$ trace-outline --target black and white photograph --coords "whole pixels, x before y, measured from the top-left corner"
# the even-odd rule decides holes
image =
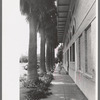
[[[2,100],[98,100],[98,0],[3,0],[2,3]]]

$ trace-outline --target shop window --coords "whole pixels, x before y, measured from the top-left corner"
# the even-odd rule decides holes
[[[91,25],[90,25],[86,28],[85,33],[85,72],[89,74],[91,73]]]
[[[82,57],[81,56],[82,50],[81,45],[82,47],[82,33],[79,37],[79,70],[81,70],[81,63]]]
[[[67,61],[69,64],[69,48],[67,51]]]
[[[75,62],[75,44],[74,42],[70,48],[70,60],[71,62]]]

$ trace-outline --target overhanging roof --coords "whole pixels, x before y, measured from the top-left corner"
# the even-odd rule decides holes
[[[66,22],[68,18],[69,9],[70,5],[70,1],[72,0],[57,0],[57,10],[58,14],[57,19],[57,30],[58,42],[61,43],[62,43],[63,39],[63,37],[65,30]]]

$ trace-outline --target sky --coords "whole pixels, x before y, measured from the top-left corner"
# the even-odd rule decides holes
[[[29,24],[26,20],[26,16],[22,15],[21,14],[19,4],[19,0],[8,0],[10,1],[6,0],[3,0],[3,20],[4,18],[3,23],[3,27],[4,25],[3,30],[3,39],[6,40],[5,43],[7,40],[7,43],[9,43],[9,45],[11,45],[13,40],[13,43],[16,43],[12,45],[14,46],[15,44],[15,48],[17,44],[18,48],[16,49],[20,49],[18,51],[19,54],[22,54],[28,52],[29,36]],[[39,45],[40,39],[38,34],[38,49],[37,53],[39,53]],[[8,42],[8,39],[9,40],[11,41]]]
[[[19,100],[19,77],[20,73],[19,66],[19,57],[23,54],[27,54],[29,41],[29,25],[27,21],[25,16],[21,15],[20,10],[19,4],[19,0],[3,0],[2,3],[2,89],[2,100]],[[40,47],[39,49],[40,41],[39,36],[38,38],[38,51],[37,51],[39,54]]]

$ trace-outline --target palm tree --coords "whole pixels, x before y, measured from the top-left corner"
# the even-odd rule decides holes
[[[44,28],[42,28],[40,29],[41,41],[41,46],[40,50],[41,48],[40,53],[40,63],[41,73],[44,73],[42,74],[46,73],[45,62],[45,32]]]
[[[52,12],[52,4],[54,7],[54,0],[20,0],[20,9],[22,14],[27,16],[27,20],[29,21],[30,32],[29,37],[30,35],[29,42],[29,53],[28,58],[29,56],[28,69],[28,75],[29,79],[33,79],[31,80],[36,81],[38,79],[37,70],[37,37],[36,39],[37,35],[37,34],[39,23],[41,20],[45,15],[45,14],[50,12],[51,10]]]
[[[46,13],[45,15],[42,19],[40,23],[39,27],[41,38],[41,53],[40,51],[41,55],[40,53],[41,56],[40,65],[42,73],[46,73],[45,60],[45,42],[46,34],[46,30],[48,30],[48,26],[50,29],[50,27],[55,25],[53,24],[55,23],[50,23],[54,21],[55,22],[56,19],[53,19],[57,17],[56,16],[57,11],[56,6],[52,5],[51,9],[52,8],[53,9],[49,11],[51,12]],[[53,29],[51,29],[51,30],[52,30]],[[51,35],[51,34],[50,33],[50,35]]]
[[[49,23],[46,28],[46,40],[47,46],[46,59],[47,67],[48,71],[51,71],[53,69],[54,55],[54,48],[58,45],[57,42],[57,22],[56,15],[57,17],[57,13],[56,10],[57,12],[56,8],[52,13],[52,18],[50,18],[49,22],[47,23]],[[48,19],[49,19],[49,18],[48,17]]]
[[[57,46],[58,45],[57,42],[57,33],[53,30],[53,26],[52,28],[52,31],[49,30],[48,34],[47,35],[47,41],[46,39],[47,43],[47,67],[51,67],[49,68],[51,69],[48,68],[50,72],[52,69],[53,71],[54,61],[54,50]],[[55,27],[55,29],[56,29],[56,28]],[[48,61],[49,61],[49,62],[48,63]]]

